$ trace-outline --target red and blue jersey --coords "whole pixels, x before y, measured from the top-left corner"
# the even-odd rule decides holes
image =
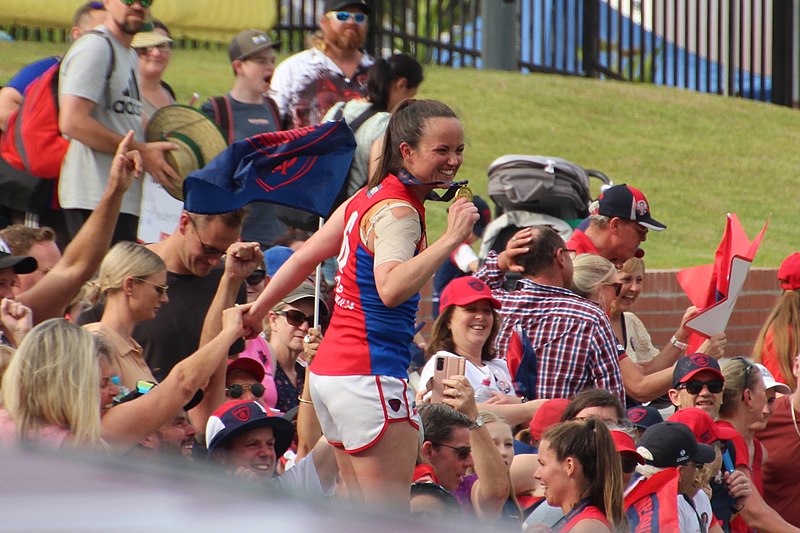
[[[422,227],[422,236],[415,250],[415,256],[423,249],[425,242],[424,206],[411,188],[403,184],[393,175],[389,175],[376,187],[359,191],[350,202],[345,211],[345,230],[338,262],[335,293],[335,309],[327,333],[310,368],[317,375],[381,375],[407,379],[407,369],[410,362],[409,344],[412,340],[419,299],[419,293],[396,307],[385,306],[377,291],[374,273],[374,253],[367,248],[365,226],[369,221],[364,217],[380,204],[398,202],[409,204],[418,212]]]

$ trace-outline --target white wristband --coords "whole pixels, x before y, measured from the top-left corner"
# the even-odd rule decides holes
[[[680,350],[686,350],[688,346],[688,344],[680,341],[673,335],[670,341],[672,345]]]

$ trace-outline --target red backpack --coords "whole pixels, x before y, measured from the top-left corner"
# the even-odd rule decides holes
[[[13,167],[36,177],[48,179],[57,179],[70,142],[63,137],[58,126],[59,107],[58,100],[58,91],[60,60],[29,84],[24,93],[22,102],[19,108],[10,114],[6,128],[0,137],[0,155]],[[106,77],[106,91],[114,68],[114,51],[107,35],[98,31],[90,32],[102,36],[108,43],[111,54],[111,60]]]

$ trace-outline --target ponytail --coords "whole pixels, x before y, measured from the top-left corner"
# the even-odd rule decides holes
[[[581,497],[588,498],[589,502],[603,511],[611,526],[612,531],[618,532],[627,531],[627,525],[624,513],[623,494],[623,484],[621,459],[608,429],[602,421],[592,418],[584,422],[574,421],[560,423],[545,432],[541,440],[547,440],[559,461],[564,461],[568,456],[576,459],[582,465],[584,477],[584,485]]]

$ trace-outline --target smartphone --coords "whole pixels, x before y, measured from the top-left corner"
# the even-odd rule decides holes
[[[464,358],[456,355],[435,355],[432,395],[431,400],[432,403],[442,403],[443,397],[444,387],[442,380],[455,375],[464,376],[466,362]]]
[[[735,469],[729,450],[726,449],[722,455],[723,467],[725,471],[729,473],[734,473]]]

